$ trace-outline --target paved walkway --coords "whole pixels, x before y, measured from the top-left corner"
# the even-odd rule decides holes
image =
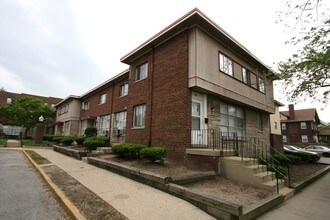
[[[46,158],[54,164],[66,172],[115,208],[130,219],[168,219],[166,220],[175,219],[214,219],[214,218],[191,204],[183,200],[156,189],[140,183],[86,163],[63,155],[48,149],[34,149],[37,153]]]
[[[292,220],[298,219],[301,220],[321,220],[330,219],[330,214],[329,210],[330,206],[330,174],[329,172],[324,176],[320,178],[320,179],[313,183],[293,197],[259,218],[257,219],[264,220],[291,219]]]

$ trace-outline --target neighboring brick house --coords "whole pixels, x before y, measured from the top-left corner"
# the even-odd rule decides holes
[[[318,116],[316,108],[295,110],[294,105],[290,104],[289,107],[289,111],[280,111],[281,117],[281,129],[283,141],[284,144],[300,145],[301,146],[316,143],[318,143],[318,125],[320,124],[320,120]]]
[[[272,81],[275,77],[271,70],[238,42],[196,8],[122,58],[122,62],[129,65],[129,69],[102,84],[81,96],[80,100],[82,108],[80,114],[80,134],[83,134],[83,130],[91,124],[100,128],[99,135],[110,135],[112,142],[140,143],[156,146],[163,146],[167,148],[169,157],[199,164],[204,163],[213,167],[217,166],[218,158],[189,153],[186,149],[199,144],[208,145],[207,139],[211,132],[216,131],[229,136],[236,134],[239,138],[252,137],[262,140],[264,144],[270,145],[270,128],[269,115],[275,112]],[[110,117],[109,132],[107,126],[100,126],[102,116],[106,122]]]
[[[79,131],[80,111],[80,97],[78,96],[70,95],[70,96],[66,98],[55,106],[56,110],[56,117],[55,134],[60,135],[73,136],[77,136]]]
[[[16,98],[25,98],[25,97],[38,99],[43,101],[44,103],[48,105],[52,108],[54,108],[56,104],[63,100],[61,98],[51,97],[47,97],[30,94],[20,93],[15,93],[4,91],[0,91],[0,106],[5,106],[10,105],[13,99]],[[15,126],[11,126],[10,124],[4,123],[4,129],[5,131],[8,127],[8,126],[12,128],[9,130],[19,130],[19,131],[24,133],[22,129],[22,128]],[[46,128],[45,132],[51,134],[54,132],[54,125],[46,127]],[[31,134],[32,136],[32,130],[28,132],[29,137]],[[1,121],[0,124],[2,123]],[[18,132],[13,132],[16,133]]]

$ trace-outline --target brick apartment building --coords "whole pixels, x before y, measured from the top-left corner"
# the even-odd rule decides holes
[[[270,126],[269,117],[275,110],[272,81],[275,77],[269,68],[259,60],[250,52],[199,10],[194,9],[129,53],[122,58],[121,62],[129,65],[129,69],[118,75],[79,97],[81,109],[75,116],[80,118],[79,129],[70,133],[82,135],[85,128],[89,126],[96,126],[100,135],[110,136],[112,142],[142,143],[149,145],[166,147],[170,157],[182,160],[203,161],[211,158],[201,155],[187,153],[186,149],[196,144],[202,144],[207,145],[207,136],[211,131],[218,131],[229,135],[235,133],[239,137],[254,137],[260,139],[266,144],[270,145]],[[57,106],[58,112],[67,102],[71,103],[73,99],[67,98]],[[59,126],[66,122],[57,120]],[[211,160],[217,161],[213,156]]]
[[[318,125],[320,124],[320,120],[317,113],[316,108],[295,110],[294,105],[290,104],[289,107],[289,111],[280,111],[281,117],[281,126],[283,142],[285,144],[289,144],[303,146],[310,145],[308,144],[318,143],[318,132],[319,134]]]
[[[4,91],[0,91],[0,106],[5,106],[10,105],[13,99],[16,98],[21,98],[25,97],[38,99],[43,101],[46,104],[53,108],[54,108],[56,104],[62,101],[62,99],[61,98],[51,97],[47,97],[30,94],[20,93],[15,93]],[[16,134],[18,134],[13,130],[20,130],[18,133],[21,131],[21,128],[17,127],[18,126],[14,127],[9,124],[11,123],[5,122],[0,122],[0,124],[3,123],[4,127],[4,131],[5,130],[10,126],[11,129],[10,130]],[[50,126],[46,128],[46,133],[53,133],[54,131],[54,126]],[[32,134],[30,130],[30,135]]]

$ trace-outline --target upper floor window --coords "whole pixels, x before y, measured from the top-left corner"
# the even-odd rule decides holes
[[[300,122],[300,128],[303,129],[307,129],[307,125],[306,122]]]
[[[59,115],[63,114],[67,112],[68,112],[69,104],[67,104],[65,105],[60,108],[59,107],[58,114]]]
[[[126,83],[121,86],[120,87],[120,97],[125,96],[128,94],[128,83]]]
[[[277,125],[278,126],[276,121],[275,123],[274,121],[274,129],[277,129]]]
[[[224,55],[220,53],[219,56],[219,58],[220,70],[225,73],[231,76],[233,76],[233,61],[231,59]]]
[[[282,139],[284,143],[287,142],[287,137],[288,136],[284,135],[283,134]]]
[[[145,63],[141,65],[136,68],[135,79],[135,81],[137,81],[147,78],[148,74],[148,63]]]
[[[249,85],[251,84],[251,80],[250,73],[248,70],[243,67],[242,68],[242,79],[245,84]]]
[[[90,102],[86,101],[82,103],[82,107],[80,107],[84,110],[90,109],[89,108],[89,103]]]
[[[286,123],[282,123],[281,126],[282,130],[286,130]]]
[[[258,90],[263,93],[265,93],[265,80],[261,78],[259,78],[258,81]]]
[[[134,107],[133,123],[133,127],[136,128],[141,128],[145,127],[145,121],[146,109],[146,105],[139,105]]]
[[[12,98],[7,98],[7,104],[9,104],[9,106],[12,102]]]
[[[99,104],[104,104],[106,101],[106,93],[105,93],[99,96]]]

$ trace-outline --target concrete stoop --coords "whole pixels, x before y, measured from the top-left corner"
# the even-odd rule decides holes
[[[258,165],[258,161],[255,159],[236,157],[225,157],[221,159],[220,164],[221,174],[227,178],[241,183],[272,192],[276,192],[276,182],[275,173],[267,171],[266,166],[264,165]],[[283,185],[280,182],[279,185]]]
[[[21,142],[16,140],[9,140],[5,143],[5,147],[21,147]]]

